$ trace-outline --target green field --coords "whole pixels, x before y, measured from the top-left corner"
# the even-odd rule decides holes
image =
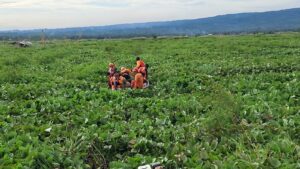
[[[185,168],[189,169],[214,168],[280,168],[291,169],[300,168],[300,33],[288,33],[287,34],[230,36],[217,36],[186,38],[114,40],[49,41],[45,47],[37,42],[30,48],[18,48],[6,42],[0,42],[0,168],[55,168],[59,169],[70,168],[114,168],[134,169],[140,165],[159,161],[168,169]],[[119,66],[134,67],[137,54],[150,65],[149,76],[151,87],[144,90],[132,90],[112,91],[107,88],[106,73],[109,62],[114,62]]]

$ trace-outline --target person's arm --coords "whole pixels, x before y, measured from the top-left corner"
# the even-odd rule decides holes
[[[139,61],[137,61],[137,65],[136,68],[139,68],[141,66],[141,62]]]

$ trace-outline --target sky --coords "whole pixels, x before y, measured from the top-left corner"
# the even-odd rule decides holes
[[[97,26],[117,24],[128,23],[151,22],[152,21],[164,21],[184,19],[193,19],[226,14],[246,12],[259,12],[276,10],[300,7],[300,0],[0,0],[0,30],[21,29],[52,28],[78,27],[87,26]]]

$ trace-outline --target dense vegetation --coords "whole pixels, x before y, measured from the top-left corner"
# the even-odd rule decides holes
[[[107,26],[100,26],[76,28],[56,29],[46,29],[43,34],[42,30],[16,31],[0,32],[0,39],[9,40],[7,39],[23,40],[24,38],[29,40],[36,39],[41,39],[41,35],[44,34],[49,39],[61,39],[70,38],[74,39],[95,38],[101,39],[106,38],[120,38],[143,37],[170,36],[192,36],[212,34],[234,34],[249,33],[264,32],[266,33],[282,31],[295,31],[300,29],[300,8],[293,9],[290,9],[278,11],[255,13],[244,13],[227,15],[198,19],[173,21],[167,22],[159,22],[117,25]]]
[[[18,48],[2,41],[0,50],[0,168],[118,168],[131,169],[143,164],[155,161],[162,162],[166,169],[184,168],[300,168],[300,99],[300,33],[247,36],[215,36],[198,38],[130,40],[114,40],[50,41],[45,47],[37,42],[30,48]],[[144,90],[136,90],[110,91],[106,85],[106,76],[107,64],[113,61],[119,66],[133,67],[136,54],[140,56],[150,65],[151,88]]]

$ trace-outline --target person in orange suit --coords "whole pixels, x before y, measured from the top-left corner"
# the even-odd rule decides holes
[[[111,84],[111,78],[113,77],[117,70],[115,64],[111,63],[110,62],[107,74],[108,78],[108,87],[111,88],[112,87]]]
[[[140,70],[141,72],[141,68],[145,68],[146,66],[145,62],[144,61],[139,58],[141,57],[137,57],[136,60],[136,67],[132,70],[135,72],[141,73]]]
[[[134,67],[133,72],[140,73],[143,75],[144,79],[144,81],[147,81],[148,77],[148,67],[147,63],[146,65],[144,61],[139,58],[141,57],[137,57],[136,60],[136,64],[137,64],[135,68]]]
[[[142,74],[141,73],[137,73],[135,76],[135,78],[132,82],[132,88],[135,89],[143,89],[144,87],[144,78]]]
[[[126,80],[122,75],[121,77],[119,73],[115,73],[114,76],[113,75],[110,79],[111,86],[111,89],[114,90],[122,89],[126,87]]]
[[[132,79],[130,75],[132,71],[130,69],[123,67],[121,69],[121,76],[123,76],[129,83],[133,80]]]
[[[115,74],[117,69],[116,68],[115,64],[111,63],[109,64],[108,75],[111,77]]]

